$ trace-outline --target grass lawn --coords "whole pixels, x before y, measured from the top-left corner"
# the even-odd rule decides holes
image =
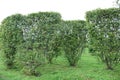
[[[74,67],[70,67],[68,64],[66,59],[62,57],[58,57],[57,59],[53,61],[53,64],[47,64],[39,67],[37,70],[41,72],[41,76],[40,77],[28,76],[25,75],[21,72],[23,71],[11,70],[6,70],[3,64],[2,58],[0,56],[0,80],[120,80],[120,66],[115,67],[115,69],[111,71],[112,70],[106,70],[105,66],[102,62],[98,61],[98,60],[95,56],[91,56],[87,51],[85,51],[80,60],[78,64],[78,66]]]

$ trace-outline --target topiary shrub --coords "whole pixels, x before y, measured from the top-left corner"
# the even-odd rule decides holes
[[[43,53],[46,58],[50,64],[51,62],[52,64],[52,60],[57,54],[58,53],[54,50],[57,50],[53,48],[57,47],[56,48],[59,46],[57,44],[59,43],[55,40],[57,39],[58,41],[57,35],[58,33],[56,32],[60,29],[57,28],[59,28],[59,24],[61,21],[61,15],[59,13],[53,12],[40,12],[38,13],[34,13],[30,14],[27,16],[28,24],[32,25],[31,26],[31,31],[30,35],[31,33],[31,37],[33,40],[33,42],[35,42],[39,43],[39,49],[44,51]]]
[[[37,76],[41,74],[35,70],[41,65],[45,64],[47,62],[52,63],[52,59],[56,57],[58,53],[57,51],[58,51],[59,44],[58,42],[59,40],[58,36],[59,38],[58,32],[59,28],[59,24],[61,20],[61,17],[59,13],[49,12],[40,12],[38,13],[34,13],[27,15],[25,21],[26,19],[26,25],[25,23],[23,27],[22,28],[23,32],[24,36],[23,34],[23,39],[24,39],[22,44],[18,46],[17,50],[18,52],[15,57],[17,58],[15,60],[17,67],[23,67],[20,69],[23,69],[23,72],[28,75],[32,75]]]
[[[120,10],[116,8],[112,8],[108,9],[97,9],[92,11],[88,11],[86,14],[86,18],[89,28],[89,38],[92,49],[94,49],[94,53],[98,56],[99,56],[102,61],[107,65],[107,68],[112,70],[115,63],[118,63],[120,59]]]
[[[3,43],[2,47],[5,55],[4,54],[5,60],[5,64],[7,67],[8,68],[13,68],[14,66],[14,57],[15,59],[14,55],[16,54],[16,50],[17,46],[18,45],[22,42],[23,38],[23,33],[21,28],[24,16],[23,16],[20,14],[14,14],[16,15],[12,15],[3,20],[2,25],[1,23],[2,35],[2,43]]]
[[[76,66],[77,62],[78,64],[78,60],[79,60],[85,46],[86,42],[86,34],[87,32],[85,27],[86,23],[85,21],[79,20],[81,21],[77,20],[79,21],[75,20],[77,21],[64,21],[64,26],[62,32],[61,31],[63,38],[62,36],[63,40],[62,38],[62,43],[63,49],[65,53],[65,55],[71,67],[72,66]]]

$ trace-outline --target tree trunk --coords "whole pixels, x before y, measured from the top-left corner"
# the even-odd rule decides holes
[[[106,65],[108,70],[113,70],[112,63],[106,56],[105,61]]]

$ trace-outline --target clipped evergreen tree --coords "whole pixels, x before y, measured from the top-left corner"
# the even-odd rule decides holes
[[[59,25],[60,21],[61,23],[61,15],[59,13],[53,12],[37,12],[39,13],[34,13],[27,15],[25,21],[26,19],[26,23],[22,29],[23,31],[24,36],[23,34],[24,41],[19,47],[21,48],[19,49],[18,50],[18,54],[16,55],[16,59],[17,65],[21,65],[19,66],[23,67],[23,72],[28,75],[40,76],[39,75],[41,74],[36,71],[36,68],[43,64],[47,61],[47,62],[52,63],[52,59],[56,57],[58,53],[57,50],[58,52],[59,42],[58,44],[59,39],[57,33],[58,35]]]
[[[14,67],[14,58],[16,57],[14,57],[17,51],[16,52],[17,48],[17,44],[18,45],[22,42],[23,38],[23,33],[21,28],[24,16],[23,16],[20,14],[14,14],[16,15],[12,15],[3,20],[2,25],[1,23],[2,36],[2,40],[3,46],[2,44],[3,49],[5,56],[4,54],[5,58],[5,64],[9,69]]]
[[[86,18],[89,28],[89,36],[90,44],[93,50],[94,50],[94,54],[100,57],[100,58],[107,66],[107,68],[112,70],[115,63],[118,63],[120,59],[120,10],[116,8],[112,8],[108,9],[97,9],[92,11],[88,11],[86,14]]]
[[[48,61],[50,63],[52,63],[52,59],[57,55],[57,52],[54,50],[57,50],[53,48],[57,47],[59,46],[55,46],[55,45],[57,41],[54,40],[57,39],[57,33],[59,26],[60,21],[61,23],[61,15],[59,13],[53,12],[40,12],[38,13],[33,13],[28,15],[28,19],[30,24],[31,22],[33,26],[32,27],[37,29],[35,30],[32,29],[34,33],[33,34],[35,35],[33,39],[35,39],[35,42],[38,43],[39,49],[42,50],[43,53],[45,57]]]
[[[87,32],[85,26],[86,26],[86,22],[81,20],[77,20],[73,21],[64,21],[63,25],[64,23],[63,29],[61,33],[62,33],[62,39],[63,37],[62,42],[63,49],[65,53],[65,55],[71,67],[72,66],[77,66],[75,65],[79,62],[78,61],[80,58],[86,43],[86,34]]]

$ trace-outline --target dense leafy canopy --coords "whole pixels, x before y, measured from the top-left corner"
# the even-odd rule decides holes
[[[81,20],[63,21],[60,14],[55,12],[43,12],[33,13],[26,16],[19,14],[12,15],[4,19],[1,25],[0,26],[0,41],[2,41],[2,46],[0,44],[0,48],[2,47],[2,48],[4,52],[5,63],[8,69],[9,68],[15,68],[13,67],[19,68],[23,70],[25,74],[38,76],[40,73],[36,72],[37,67],[46,63],[52,63],[52,60],[58,56],[59,56],[62,51],[62,55],[66,55],[65,56],[68,61],[70,66],[76,66],[86,45],[87,40],[90,50],[95,55],[99,56],[100,59],[105,63],[106,63],[108,69],[113,69],[113,65],[119,62],[120,60],[120,10],[116,8],[112,8],[110,9],[99,9],[91,11],[86,12],[86,21]]]
[[[21,28],[19,27],[21,27],[23,23],[21,22],[25,19],[24,18],[22,15],[18,14],[14,15],[13,15],[6,18],[2,23],[1,27],[2,33],[1,32],[2,36],[2,39],[3,47],[6,59],[6,64],[8,68],[12,68],[12,67],[14,63],[13,60],[14,62],[14,56],[16,53],[17,45],[21,43],[23,39],[23,32]]]
[[[80,57],[85,46],[86,40],[86,35],[87,31],[85,27],[86,27],[86,22],[81,20],[76,21],[78,20],[74,21],[64,21],[64,26],[62,27],[65,27],[61,29],[63,29],[62,33],[63,41],[62,39],[63,47],[63,48],[65,52],[66,58],[67,56],[68,61],[71,66],[75,66],[77,63]]]
[[[17,56],[17,60],[15,61],[20,61],[17,63],[22,63],[24,60],[24,65],[26,65],[26,67],[29,71],[26,73],[31,73],[33,75],[37,75],[37,72],[35,72],[36,67],[37,67],[41,64],[46,62],[46,58],[49,63],[52,63],[52,60],[55,56],[56,58],[57,53],[55,48],[59,47],[57,45],[57,33],[59,25],[58,24],[60,23],[61,19],[61,17],[59,13],[51,12],[40,12],[38,13],[34,13],[30,14],[27,16],[26,17],[26,23],[24,27],[23,28],[23,32],[24,34],[23,39],[24,37],[24,42],[20,47],[23,54],[19,53],[19,54],[15,56]],[[24,55],[26,59],[22,58]]]
[[[53,58],[56,56],[57,56],[58,50],[57,51],[59,44],[58,39],[59,39],[57,34],[58,34],[59,23],[61,22],[61,16],[59,13],[53,12],[40,12],[38,13],[34,13],[27,15],[29,16],[24,16],[20,14],[18,14],[12,15],[3,20],[1,27],[2,38],[3,46],[3,50],[5,54],[6,64],[8,68],[12,68],[16,65],[14,65],[15,62],[17,66],[18,65],[24,68],[27,68],[24,70],[28,70],[28,74],[29,73],[32,75],[37,75],[37,73],[35,71],[36,67],[38,66],[45,61],[46,58],[51,64]]]
[[[89,29],[89,38],[91,46],[90,46],[95,52],[102,60],[104,62],[105,62],[108,68],[108,69],[112,69],[113,64],[119,62],[120,58],[120,10],[115,8],[110,8],[112,9],[99,9],[87,12],[86,14],[86,18],[88,23]]]

